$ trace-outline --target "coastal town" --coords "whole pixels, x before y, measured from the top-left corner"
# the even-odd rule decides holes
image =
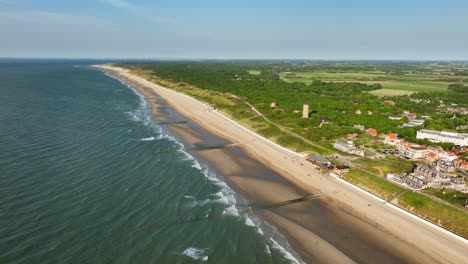
[[[464,158],[463,154],[468,152],[468,133],[458,133],[439,131],[434,131],[422,129],[417,132],[417,139],[428,139],[434,143],[430,145],[423,145],[412,142],[405,141],[400,135],[391,133],[387,134],[378,134],[376,129],[371,128],[364,130],[366,133],[374,137],[378,137],[377,142],[384,144],[387,148],[374,151],[370,151],[353,143],[353,139],[358,138],[360,134],[348,134],[346,139],[341,139],[336,141],[333,146],[337,150],[350,154],[363,157],[365,156],[375,159],[384,159],[386,155],[392,155],[405,160],[411,161],[413,165],[413,172],[405,173],[387,173],[384,178],[414,190],[421,190],[425,188],[441,188],[451,189],[465,193],[468,193],[468,187],[465,183],[465,179],[468,179],[468,161]],[[454,143],[451,149],[445,150],[436,143]],[[326,165],[329,169],[333,167]]]
[[[332,146],[340,152],[351,155],[347,162],[352,163],[353,157],[366,157],[372,159],[385,159],[387,154],[412,163],[412,170],[404,173],[394,172],[389,172],[384,175],[378,175],[387,180],[412,191],[420,191],[427,188],[432,188],[442,190],[446,189],[468,194],[468,187],[466,183],[468,176],[468,161],[467,157],[468,149],[468,133],[461,133],[423,129],[417,130],[416,139],[428,140],[431,144],[426,145],[404,140],[402,136],[394,133],[380,133],[374,128],[367,128],[363,125],[355,125],[354,127],[362,132],[365,136],[374,138],[373,143],[375,149],[355,144],[354,141],[360,137],[360,133],[347,134],[345,138],[336,140]],[[331,156],[327,157],[315,154],[310,154],[308,160],[318,165],[325,171],[329,171],[331,175],[340,177],[349,171],[351,164],[342,164]],[[424,124],[424,120],[431,116],[424,116],[417,120],[417,114],[404,110],[401,116],[388,118],[395,120],[408,120],[400,127],[419,127]],[[447,143],[452,144],[451,149],[445,149],[438,144]],[[304,109],[303,119],[308,117],[305,113],[308,109],[308,104]],[[357,109],[354,113],[358,115],[363,113]],[[454,108],[447,108],[453,114]],[[395,104],[392,100],[384,103]],[[371,110],[367,112],[368,116],[372,114]],[[468,204],[466,201],[464,206],[468,208]]]

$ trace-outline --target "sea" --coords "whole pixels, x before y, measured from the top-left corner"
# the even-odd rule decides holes
[[[262,229],[259,220],[239,213],[239,196],[224,182],[222,177],[201,160],[188,153],[180,140],[151,116],[148,102],[131,87],[89,66],[100,61],[42,60],[4,60],[0,61],[0,263],[296,263],[301,262],[275,240],[275,235]]]

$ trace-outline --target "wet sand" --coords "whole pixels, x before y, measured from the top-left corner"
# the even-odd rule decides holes
[[[341,184],[335,178],[319,174],[314,166],[301,157],[273,145],[230,124],[229,120],[214,115],[220,113],[206,113],[186,110],[192,107],[205,107],[191,102],[183,96],[131,76],[122,71],[113,71],[114,76],[125,81],[145,95],[152,106],[152,113],[158,121],[179,121],[183,118],[195,121],[191,123],[168,125],[169,129],[182,138],[185,143],[192,147],[224,144],[229,143],[240,143],[239,146],[220,149],[203,150],[196,153],[222,174],[230,187],[252,203],[265,204],[285,201],[313,194],[326,193],[322,198],[269,209],[255,210],[254,213],[278,228],[302,259],[309,263],[397,263],[461,263],[468,258],[468,249],[466,241],[459,241],[429,226],[408,217],[372,198],[348,186]],[[185,116],[170,116],[168,104]],[[204,118],[217,122],[211,125]]]

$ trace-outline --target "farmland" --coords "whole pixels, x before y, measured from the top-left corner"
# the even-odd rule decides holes
[[[408,63],[392,63],[350,62],[346,63],[335,62],[321,63],[317,62],[304,65],[300,67],[292,67],[283,72],[279,75],[281,79],[287,82],[298,82],[310,84],[314,81],[333,82],[361,83],[370,85],[375,84],[380,84],[384,89],[409,91],[418,92],[435,92],[446,91],[449,83],[464,83],[468,82],[467,66],[462,63],[457,64],[443,63]]]

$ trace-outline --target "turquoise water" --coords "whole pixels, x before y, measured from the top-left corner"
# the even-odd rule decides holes
[[[236,210],[236,194],[208,168],[183,151],[183,145],[149,116],[147,103],[131,89],[122,83],[86,66],[86,62],[54,61],[0,61],[0,263],[287,263],[291,261],[280,247],[244,216],[239,216]],[[175,150],[162,155],[157,152]]]

